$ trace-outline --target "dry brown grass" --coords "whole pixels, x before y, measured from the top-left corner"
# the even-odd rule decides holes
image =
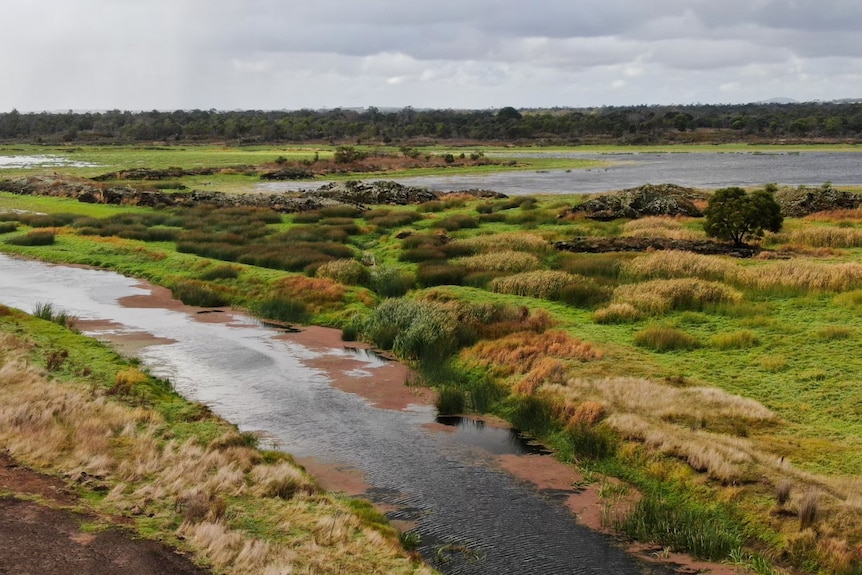
[[[798,259],[770,262],[763,265],[744,268],[738,276],[739,280],[748,286],[766,290],[786,288],[797,290],[816,291],[846,291],[862,286],[862,265],[855,263],[825,263],[804,259]]]
[[[722,257],[702,255],[689,252],[673,250],[665,250],[637,257],[623,265],[623,274],[628,277],[640,279],[698,278],[706,280],[723,281],[735,279],[738,273],[739,266],[731,260]]]
[[[478,271],[512,273],[524,272],[538,268],[540,264],[539,259],[530,253],[508,250],[503,250],[479,255],[457,258],[451,260],[453,264],[461,266],[470,271]]]
[[[547,299],[557,297],[563,289],[579,282],[587,282],[586,278],[573,275],[563,271],[553,270],[538,270],[495,279],[489,283],[489,288],[495,292],[530,297]]]
[[[228,572],[240,575],[266,573],[431,573],[427,568],[414,565],[399,546],[394,531],[383,534],[378,527],[366,525],[345,503],[319,492],[302,470],[287,461],[265,464],[259,451],[244,446],[237,433],[224,423],[226,435],[206,446],[192,438],[181,442],[165,436],[164,420],[152,410],[131,407],[106,396],[94,395],[90,387],[48,381],[42,374],[15,361],[19,339],[0,335],[0,388],[5,399],[0,407],[0,441],[13,458],[35,468],[101,485],[109,491],[103,502],[94,502],[102,513],[149,516],[148,523],[170,531],[170,525],[183,521],[177,533],[200,560],[212,564],[217,572]],[[271,535],[265,540],[242,527],[251,524]],[[128,370],[117,375],[117,381],[135,380]]]
[[[607,324],[630,323],[637,321],[643,318],[643,313],[629,303],[614,303],[593,313],[593,321],[600,324]]]
[[[650,315],[659,315],[670,310],[699,309],[708,304],[738,302],[742,300],[742,293],[722,283],[690,278],[660,279],[619,286],[614,290],[613,303],[627,303],[644,313]]]
[[[345,287],[334,280],[329,278],[311,278],[304,276],[291,276],[280,280],[277,284],[278,296],[302,302],[309,307],[311,311],[315,312],[330,308],[342,302],[345,292]]]
[[[818,248],[822,247],[833,248],[850,248],[862,246],[862,229],[837,227],[814,227],[808,226],[791,232],[787,236],[787,242],[793,244],[800,244]]]
[[[539,235],[526,232],[509,232],[503,233],[476,236],[461,240],[457,240],[456,244],[474,252],[498,251],[503,246],[508,250],[523,252],[542,253],[550,249],[549,242]]]
[[[497,340],[480,342],[465,352],[467,356],[486,366],[491,366],[504,374],[527,374],[542,361],[555,358],[564,360],[584,362],[600,359],[602,355],[601,351],[593,347],[590,343],[579,340],[560,330],[551,330],[542,333],[522,332],[511,334]]]
[[[640,378],[613,378],[590,380],[575,378],[562,385],[545,385],[541,389],[557,398],[558,402],[567,405],[585,405],[589,402],[599,405],[608,415],[604,421],[624,437],[641,441],[664,453],[683,459],[693,468],[725,483],[732,483],[749,477],[756,462],[768,456],[759,453],[747,438],[731,437],[728,433],[774,422],[775,416],[759,403],[713,388],[696,387],[678,388]]]
[[[701,231],[691,230],[683,227],[683,223],[691,220],[691,218],[681,218],[662,216],[651,216],[630,221],[623,226],[622,237],[636,237],[681,239],[686,240],[705,238],[705,234]]]

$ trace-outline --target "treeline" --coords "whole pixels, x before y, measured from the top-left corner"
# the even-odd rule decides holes
[[[417,110],[410,107],[395,111],[339,109],[319,111],[231,111],[197,110],[134,112],[115,110],[103,112],[21,113],[15,110],[0,114],[0,141],[43,143],[71,142],[90,143],[113,143],[223,141],[242,143],[306,142],[385,144],[424,141],[452,142],[463,141],[492,141],[574,144],[605,143],[638,144],[673,142],[708,142],[822,139],[855,140],[862,136],[862,103],[806,103],[802,104],[768,104],[610,107],[582,109],[518,110],[508,107],[497,110]]]

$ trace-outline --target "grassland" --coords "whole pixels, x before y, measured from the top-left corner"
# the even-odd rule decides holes
[[[764,256],[748,260],[681,252],[578,254],[555,251],[551,242],[577,236],[703,237],[702,223],[697,219],[657,218],[635,222],[557,218],[561,211],[581,199],[561,196],[492,200],[457,196],[425,206],[386,206],[365,211],[343,208],[283,216],[251,210],[152,210],[130,206],[103,206],[0,194],[0,208],[40,211],[48,216],[4,215],[17,227],[0,235],[1,250],[41,259],[107,267],[168,286],[190,303],[216,300],[278,318],[343,327],[415,364],[427,382],[444,387],[446,406],[497,413],[556,447],[559,457],[591,472],[619,477],[643,495],[631,516],[607,516],[607,525],[631,536],[770,574],[778,567],[800,573],[860,574],[862,539],[862,253],[856,238],[862,231],[862,212],[848,210],[786,221],[785,231],[764,238]],[[53,244],[34,246],[6,243],[35,229],[53,232]]]

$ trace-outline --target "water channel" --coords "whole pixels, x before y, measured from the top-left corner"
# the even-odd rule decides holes
[[[419,550],[430,563],[446,574],[615,574],[666,573],[665,568],[638,562],[606,537],[581,526],[562,502],[558,492],[536,488],[503,470],[497,458],[541,451],[512,431],[465,420],[435,422],[434,409],[423,405],[400,410],[378,408],[360,396],[337,389],[324,372],[311,366],[323,355],[346,356],[356,363],[352,372],[355,377],[370,377],[387,362],[371,354],[356,353],[346,348],[314,349],[293,343],[280,332],[247,317],[232,315],[230,321],[202,321],[195,315],[170,309],[123,305],[120,299],[150,293],[138,281],[110,272],[52,265],[0,255],[0,303],[30,312],[37,303],[49,303],[99,328],[83,329],[86,334],[105,339],[107,335],[147,333],[162,343],[140,347],[137,354],[156,375],[169,378],[183,396],[203,403],[244,430],[263,431],[281,449],[303,458],[311,456],[328,464],[360,470],[369,488],[364,495],[388,510],[390,519],[409,522],[422,541]],[[438,430],[447,423],[449,432]]]
[[[439,191],[453,191],[471,189],[487,189],[511,195],[536,194],[564,194],[591,193],[635,187],[647,183],[657,184],[668,183],[706,189],[715,189],[731,186],[757,186],[773,182],[783,185],[820,185],[829,180],[836,186],[859,185],[862,181],[862,150],[858,152],[669,152],[611,153],[543,152],[510,154],[487,154],[490,157],[514,159],[528,157],[583,159],[607,162],[606,166],[587,169],[501,172],[484,174],[464,175],[378,178]],[[314,189],[328,182],[280,182],[257,184],[257,190],[268,192]]]

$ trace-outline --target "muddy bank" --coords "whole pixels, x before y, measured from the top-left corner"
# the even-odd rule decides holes
[[[0,573],[52,575],[66,575],[70,573],[85,573],[89,575],[111,575],[121,571],[126,575],[162,575],[166,573],[181,575],[205,575],[208,571],[196,566],[186,557],[160,543],[143,539],[117,526],[95,532],[88,525],[98,524],[106,526],[119,521],[71,511],[68,507],[80,505],[80,498],[59,479],[41,474],[19,465],[4,453],[0,453],[0,490],[7,495],[0,497]],[[32,498],[40,499],[47,504],[36,503]]]

